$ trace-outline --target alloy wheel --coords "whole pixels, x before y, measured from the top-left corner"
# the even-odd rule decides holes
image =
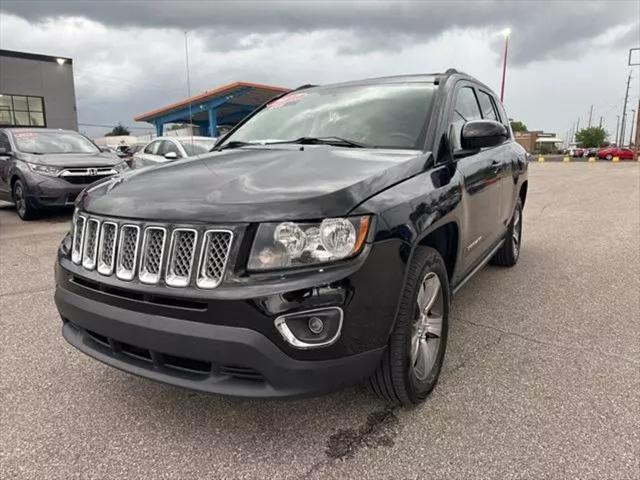
[[[521,213],[520,208],[516,208],[514,214],[512,230],[512,242],[513,252],[514,258],[517,258],[519,254],[521,234],[522,229],[521,218]]]
[[[14,190],[14,199],[17,211],[21,217],[25,215],[26,211],[26,201],[21,183],[16,183]]]
[[[440,345],[442,330],[444,298],[441,283],[438,276],[433,272],[428,272],[424,278],[419,288],[417,299],[417,317],[414,322],[413,331],[411,338],[411,370],[419,381],[425,380],[428,376],[436,363]]]

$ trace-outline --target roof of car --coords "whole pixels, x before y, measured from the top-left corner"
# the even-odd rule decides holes
[[[454,76],[461,79],[472,81],[490,90],[492,90],[487,85],[470,75],[450,67],[446,72],[434,73],[410,74],[381,77],[352,81],[321,85],[307,85],[298,88],[298,90],[315,87],[322,88],[328,88],[348,86],[371,85],[382,84],[405,83],[430,83],[439,84]]]
[[[22,127],[0,127],[1,129],[12,132],[43,132],[41,131],[50,132],[71,132],[78,133],[74,131],[66,129],[44,128]]]
[[[159,140],[167,140],[188,141],[192,140],[201,141],[211,141],[216,139],[214,137],[200,136],[163,136],[157,137],[150,141]]]
[[[475,78],[465,73],[452,68],[444,72],[436,73],[407,74],[401,75],[380,77],[324,85],[317,85],[323,87],[343,86],[352,85],[362,85],[388,83],[399,83],[422,82],[435,83],[454,75],[465,77],[471,80],[477,81]]]

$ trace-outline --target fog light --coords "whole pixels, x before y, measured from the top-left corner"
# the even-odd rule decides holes
[[[309,319],[308,324],[309,330],[315,334],[320,334],[322,331],[324,327],[324,323],[320,318],[316,317],[313,317]]]
[[[303,349],[308,349],[328,346],[336,342],[340,336],[343,319],[343,310],[339,307],[328,307],[324,308],[293,313],[283,315],[277,318],[274,323],[276,328],[287,343],[296,348]]]

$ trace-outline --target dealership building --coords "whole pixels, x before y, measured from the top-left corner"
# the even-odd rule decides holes
[[[0,126],[35,127],[45,127],[77,130],[78,126],[72,58],[59,57],[0,49]]]
[[[247,82],[234,82],[204,92],[198,95],[153,110],[136,116],[134,120],[140,122],[148,122],[155,126],[157,136],[162,136],[164,131],[164,125],[180,123],[196,125],[200,135],[215,137],[219,136],[219,128],[233,126],[264,103],[277,96],[290,90],[285,88]]]

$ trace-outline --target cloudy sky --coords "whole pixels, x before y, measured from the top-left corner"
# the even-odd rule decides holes
[[[291,87],[309,83],[327,83],[387,75],[443,71],[452,66],[470,73],[498,91],[503,40],[500,30],[512,28],[504,105],[511,117],[525,122],[530,129],[545,129],[563,137],[579,118],[584,127],[593,104],[593,123],[598,123],[601,115],[608,132],[615,134],[616,116],[621,114],[626,79],[631,67],[626,67],[629,48],[640,46],[640,1],[544,1],[361,1],[357,2],[319,1],[114,1],[0,0],[0,48],[70,57],[74,60],[78,112],[82,130],[94,136],[109,130],[87,124],[112,125],[119,122],[136,128],[146,126],[132,121],[134,115],[186,97],[184,31],[188,31],[192,90],[194,94],[231,81],[241,80]],[[634,67],[629,112],[638,105],[640,86],[640,67]]]

